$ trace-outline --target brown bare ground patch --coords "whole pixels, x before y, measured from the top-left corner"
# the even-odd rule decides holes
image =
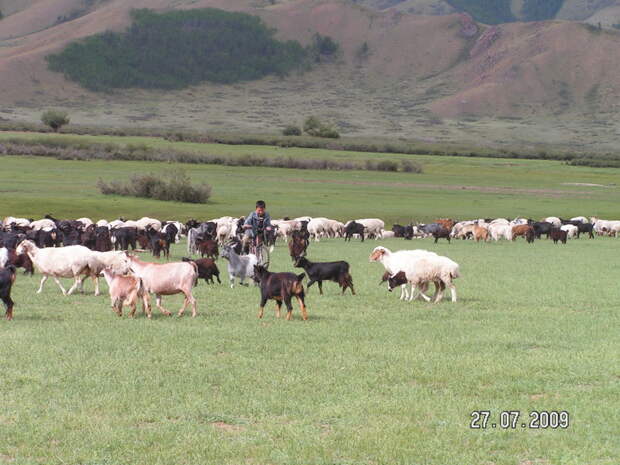
[[[246,429],[245,428],[239,425],[234,425],[226,423],[221,421],[217,421],[212,423],[213,426],[218,429],[229,433],[236,432],[244,431]]]

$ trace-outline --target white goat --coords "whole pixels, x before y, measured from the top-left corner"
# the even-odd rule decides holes
[[[39,249],[32,241],[26,240],[19,244],[16,250],[16,254],[26,253],[32,261],[34,265],[43,275],[37,293],[41,293],[45,282],[51,275],[64,295],[70,295],[78,286],[82,287],[82,283],[83,275],[90,275],[89,261],[92,251],[86,247],[78,245],[59,248],[45,248]],[[76,280],[68,292],[67,292],[58,279],[60,277],[72,277]]]
[[[124,251],[111,251],[105,252],[91,251],[90,257],[88,259],[89,273],[93,280],[95,285],[95,296],[100,295],[98,276],[107,268],[115,274],[120,275],[126,274],[129,270],[130,262]]]
[[[245,278],[253,278],[254,274],[254,265],[258,264],[257,256],[253,254],[243,255],[238,255],[229,244],[222,248],[221,258],[222,257],[228,260],[228,270],[230,286],[233,289],[235,277],[238,277],[242,286]]]

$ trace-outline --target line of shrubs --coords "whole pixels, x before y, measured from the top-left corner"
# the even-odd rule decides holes
[[[183,170],[176,169],[163,176],[159,176],[153,173],[145,174],[136,174],[131,177],[129,182],[124,182],[116,181],[106,182],[101,179],[98,180],[97,186],[102,194],[107,195],[116,195],[137,197],[168,201],[173,201],[191,203],[206,203],[210,197],[212,192],[211,186],[205,183],[196,185],[192,185],[189,175]]]
[[[321,149],[375,153],[384,153],[445,156],[550,160],[564,161],[571,165],[599,167],[617,167],[616,161],[620,161],[620,153],[598,153],[568,152],[555,149],[531,149],[510,147],[497,149],[446,144],[435,144],[404,140],[392,141],[378,139],[354,138],[329,139],[304,135],[300,136],[202,133],[185,131],[175,131],[153,128],[111,128],[72,126],[70,131],[61,129],[59,133],[81,135],[105,135],[121,137],[125,136],[158,137],[172,142],[217,143],[232,145],[270,145],[282,147],[315,148]],[[10,131],[50,133],[54,131],[39,124],[20,122],[0,122],[0,130]]]
[[[24,155],[50,157],[62,160],[114,160],[170,162],[194,164],[206,164],[232,166],[257,166],[279,168],[325,170],[359,170],[422,173],[423,169],[422,165],[414,161],[408,160],[369,160],[358,162],[324,159],[308,159],[293,157],[269,157],[253,155],[230,156],[193,153],[189,152],[156,150],[142,144],[128,144],[127,148],[114,144],[91,144],[77,143],[60,138],[38,138],[37,143],[27,143],[17,138],[0,143],[0,154],[9,155]]]

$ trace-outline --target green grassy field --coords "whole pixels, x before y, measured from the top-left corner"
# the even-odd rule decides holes
[[[345,244],[339,239],[311,244],[308,255],[315,260],[348,259],[358,295],[341,297],[332,282],[321,297],[314,286],[307,294],[310,321],[302,322],[296,307],[293,321],[276,320],[271,302],[262,321],[256,318],[259,300],[257,288],[227,288],[224,261],[219,262],[224,284],[197,286],[198,318],[119,318],[111,312],[107,296],[95,297],[88,282],[86,295],[66,296],[49,280],[42,295],[35,294],[39,278],[19,275],[14,290],[15,320],[0,321],[2,401],[0,405],[0,463],[23,464],[346,464],[617,465],[620,449],[617,439],[619,398],[617,280],[612,261],[620,249],[620,241],[610,238],[571,240],[565,247],[548,241],[480,244],[467,241],[433,244],[431,240],[381,242],[391,248],[428,248],[461,263],[457,304],[404,303],[378,283],[384,268],[367,260],[375,242]],[[574,167],[550,161],[411,156],[424,165],[424,174],[355,171],[347,172],[184,165],[193,178],[213,185],[213,200],[204,206],[100,195],[96,180],[128,179],[134,172],[166,172],[171,164],[127,161],[63,161],[47,158],[4,156],[0,179],[0,215],[108,218],[149,216],[180,219],[247,214],[257,198],[264,198],[273,217],[309,215],[343,219],[378,216],[390,223],[448,217],[590,215],[618,218],[618,170]],[[185,149],[236,156],[249,153],[360,159],[374,158],[375,154],[258,147],[195,144]],[[568,411],[571,419],[568,429],[522,429],[532,411]],[[272,271],[293,271],[287,252],[279,244],[272,258]],[[486,430],[469,429],[473,410],[490,410],[492,415]],[[500,411],[520,410],[518,428],[506,431],[499,426]],[[108,138],[108,142],[158,144],[167,142]],[[171,311],[180,308],[180,296],[163,299]],[[184,255],[184,243],[174,247],[174,258]],[[379,153],[390,159],[410,156]]]
[[[335,284],[325,284],[322,298],[314,285],[306,295],[310,318],[304,323],[296,307],[293,321],[275,320],[273,303],[268,304],[264,320],[257,320],[258,288],[230,288],[225,284],[208,286],[201,282],[195,290],[200,315],[196,318],[168,318],[154,312],[154,320],[119,318],[110,310],[107,296],[94,297],[91,283],[86,283],[87,294],[63,297],[54,283],[48,282],[42,295],[35,295],[38,278],[19,276],[14,288],[15,320],[0,323],[0,336],[3,343],[0,463],[93,464],[498,464],[616,464],[620,449],[616,439],[619,383],[617,281],[608,261],[620,251],[620,241],[608,238],[574,240],[563,246],[548,241],[482,244],[465,241],[433,245],[431,240],[382,242],[390,248],[427,248],[449,256],[461,264],[457,303],[405,303],[378,284],[383,268],[367,259],[376,242],[343,244],[340,239],[311,244],[308,255],[315,260],[348,259],[358,295],[340,297]],[[520,427],[532,411],[569,411],[570,421],[568,429],[533,429]],[[285,250],[280,244],[272,256],[272,270],[294,271]],[[491,410],[491,418],[486,430],[470,429],[471,411]],[[500,411],[521,411],[516,430],[499,428]],[[164,298],[167,308],[179,309],[180,296]],[[174,249],[175,258],[185,253],[183,244]]]
[[[205,181],[213,186],[212,202],[203,206],[102,196],[96,186],[97,180],[125,180],[135,173],[153,172],[164,173],[171,167],[169,163],[118,161],[76,161],[29,157],[4,157],[5,163],[0,175],[0,188],[4,195],[0,215],[40,217],[47,213],[65,217],[94,216],[103,218],[149,216],[184,220],[193,217],[202,219],[248,213],[257,197],[265,199],[274,217],[308,215],[334,217],[343,220],[358,217],[379,216],[388,222],[430,221],[438,216],[456,218],[529,216],[535,218],[552,215],[570,216],[581,215],[618,217],[620,169],[575,167],[555,161],[377,154],[311,149],[211,144],[173,143],[161,139],[100,136],[70,136],[60,135],[60,139],[102,143],[131,144],[162,149],[190,150],[199,153],[232,156],[250,155],[361,160],[386,158],[391,160],[410,159],[420,162],[425,170],[422,174],[359,171],[325,171],[203,165],[183,165],[195,181]],[[2,132],[0,139],[19,136],[27,140],[36,140],[37,135]]]

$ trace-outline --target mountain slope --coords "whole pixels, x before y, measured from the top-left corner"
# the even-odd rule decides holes
[[[37,120],[42,108],[53,106],[68,110],[76,124],[122,126],[130,125],[265,132],[275,130],[314,113],[336,124],[343,134],[418,137],[435,141],[513,140],[567,142],[586,137],[605,135],[611,142],[620,132],[611,127],[588,131],[592,118],[614,120],[619,113],[620,79],[619,32],[563,21],[506,24],[492,27],[476,24],[464,15],[423,16],[404,13],[393,7],[381,12],[339,0],[292,0],[274,5],[256,0],[142,0],[109,0],[91,4],[92,9],[75,19],[45,26],[39,19],[42,6],[57,8],[49,15],[65,15],[84,5],[83,0],[41,0],[0,22],[0,70],[0,119]],[[341,46],[342,56],[334,62],[317,65],[309,72],[230,86],[205,84],[178,91],[127,90],[106,94],[91,93],[47,69],[44,57],[72,41],[107,29],[122,30],[129,25],[129,8],[147,7],[162,10],[174,8],[218,7],[235,11],[244,11],[259,15],[270,26],[277,29],[277,37],[308,43],[316,32],[333,37]],[[475,128],[455,119],[463,117],[478,119]],[[368,54],[359,53],[367,43]]]

